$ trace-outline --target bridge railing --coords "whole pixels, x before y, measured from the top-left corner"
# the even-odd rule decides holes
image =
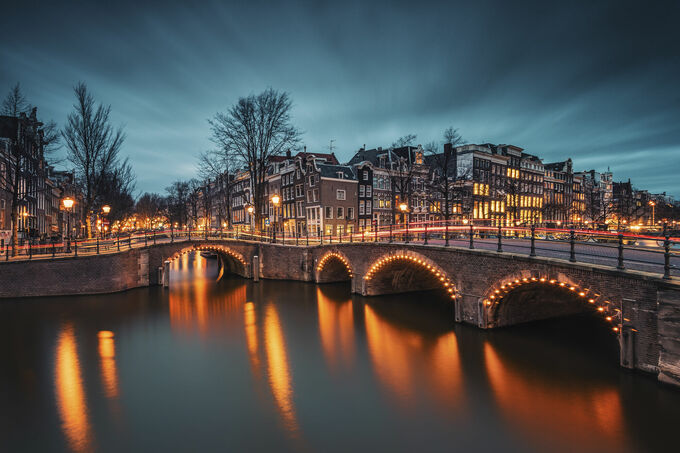
[[[14,248],[7,244],[0,254],[0,261],[44,259],[68,256],[76,257],[112,253],[162,243],[196,240],[231,239],[247,241],[276,243],[291,246],[301,246],[326,244],[379,242],[463,247],[490,250],[499,253],[516,253],[613,266],[623,270],[627,268],[663,274],[667,279],[680,273],[680,239],[677,234],[666,229],[659,235],[617,231],[606,231],[578,228],[553,228],[535,225],[495,226],[485,223],[480,224],[449,221],[428,221],[374,226],[362,231],[345,231],[341,234],[325,233],[321,230],[301,233],[269,228],[264,231],[252,231],[219,229],[143,231],[129,234],[88,239],[66,240],[44,244],[26,242]]]

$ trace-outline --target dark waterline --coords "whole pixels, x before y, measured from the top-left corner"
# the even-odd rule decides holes
[[[581,316],[486,332],[454,323],[451,305],[434,292],[372,298],[351,296],[347,285],[325,285],[226,278],[216,284],[217,261],[187,254],[173,265],[171,290],[154,287],[110,295],[3,301],[0,305],[0,451],[562,451],[662,451],[678,443],[675,430],[680,419],[680,392],[657,383],[654,377],[619,369],[616,339],[597,317]]]

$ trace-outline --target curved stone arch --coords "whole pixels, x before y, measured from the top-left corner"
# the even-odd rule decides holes
[[[480,299],[480,327],[494,326],[496,318],[505,298],[519,288],[529,284],[550,286],[573,294],[574,298],[582,299],[585,304],[592,305],[607,321],[611,322],[613,332],[620,332],[622,321],[621,302],[607,296],[593,285],[581,282],[566,274],[550,275],[527,271],[522,271],[506,275],[489,286]]]
[[[227,259],[236,264],[239,268],[236,273],[244,277],[249,277],[249,271],[250,267],[246,259],[242,254],[231,248],[223,245],[215,244],[195,244],[176,251],[172,256],[166,259],[174,260],[186,253],[208,251],[217,253],[221,260]],[[220,266],[221,268],[217,280],[222,278],[224,271],[224,260]]]
[[[349,259],[345,254],[338,250],[329,250],[322,255],[321,259],[318,260],[314,269],[314,280],[317,284],[323,282],[323,279],[321,278],[322,272],[326,266],[330,261],[337,261],[341,263],[347,272],[350,280],[354,277],[354,272]]]
[[[390,263],[396,261],[402,261],[411,263],[430,273],[433,277],[439,281],[441,287],[446,290],[447,294],[454,300],[458,297],[459,291],[453,280],[443,268],[434,261],[428,257],[412,250],[398,250],[381,255],[368,266],[362,281],[363,285],[362,293],[369,296],[367,289],[369,283],[381,268]]]

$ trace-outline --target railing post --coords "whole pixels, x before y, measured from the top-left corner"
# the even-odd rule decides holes
[[[55,245],[53,241],[52,246],[52,258],[55,258]]]
[[[285,226],[282,230],[282,244],[285,245]]]
[[[297,230],[295,233],[295,237],[296,243],[295,241],[296,246],[299,245],[299,233]]]
[[[617,269],[621,270],[625,269],[624,262],[624,258],[623,253],[624,249],[623,242],[623,234],[619,232],[618,237],[618,262]]]
[[[148,245],[148,240],[147,233],[148,232],[144,231],[145,247]]]
[[[410,223],[407,219],[406,226],[406,232],[405,243],[409,243],[409,223]]]
[[[449,245],[449,224],[448,220],[449,219],[445,220],[445,246],[448,247]]]
[[[531,257],[535,257],[536,256],[535,243],[535,225],[532,224],[531,227],[531,248],[530,255]]]
[[[575,232],[572,228],[570,231],[570,256],[569,261],[572,262],[576,262],[575,251]]]
[[[28,242],[29,255],[29,259],[32,259],[32,249],[30,241],[30,238]]]
[[[309,246],[309,232],[306,228],[305,230],[306,234],[306,246]]]
[[[502,228],[500,224],[499,223],[498,230],[498,237],[497,252],[499,253],[503,252],[502,245]]]
[[[154,230],[153,233],[153,244],[156,245],[156,230]]]
[[[670,272],[670,236],[666,232],[664,243],[664,274],[663,279],[671,279]]]
[[[353,229],[352,229],[349,234],[349,242],[352,243],[353,243]]]
[[[100,253],[99,238],[97,235],[96,242],[96,253],[98,254]]]
[[[74,252],[75,250],[74,254],[76,258],[78,255],[78,247],[77,236],[74,244]]]
[[[120,237],[118,232],[117,237],[117,251],[120,251]]]
[[[428,225],[426,221],[424,229],[424,245],[427,245],[428,243]]]
[[[389,243],[392,243],[393,241],[392,227],[392,223],[390,223],[389,228]]]
[[[365,242],[365,230],[362,230],[362,239],[361,241],[362,243]]]
[[[474,234],[473,225],[472,221],[470,221],[469,234],[469,249],[474,249]]]
[[[172,226],[171,229],[171,243],[174,243],[174,230]]]
[[[374,227],[374,238],[375,238],[374,242],[378,242],[378,229],[377,220],[376,223]]]
[[[7,262],[9,259],[9,244],[7,244],[6,247],[6,255],[5,257]]]

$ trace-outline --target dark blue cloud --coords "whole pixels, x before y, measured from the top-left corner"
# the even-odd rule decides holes
[[[161,191],[170,179],[193,176],[196,153],[210,146],[206,119],[243,96],[270,86],[290,92],[295,102],[294,117],[310,150],[324,151],[333,138],[340,158],[349,158],[360,145],[386,146],[400,135],[416,132],[421,143],[437,139],[448,125],[458,126],[467,140],[517,144],[549,161],[572,157],[578,169],[611,167],[617,179],[631,178],[638,187],[680,194],[680,92],[677,81],[680,70],[680,45],[675,32],[680,19],[679,2],[519,2],[491,1],[434,3],[428,2],[236,2],[156,3],[122,1],[103,6],[90,1],[48,5],[26,2],[3,14],[0,32],[0,89],[7,89],[18,80],[43,117],[63,123],[72,103],[71,87],[79,80],[86,81],[97,98],[112,105],[115,121],[126,124],[128,138],[125,148],[138,172],[140,190]]]

